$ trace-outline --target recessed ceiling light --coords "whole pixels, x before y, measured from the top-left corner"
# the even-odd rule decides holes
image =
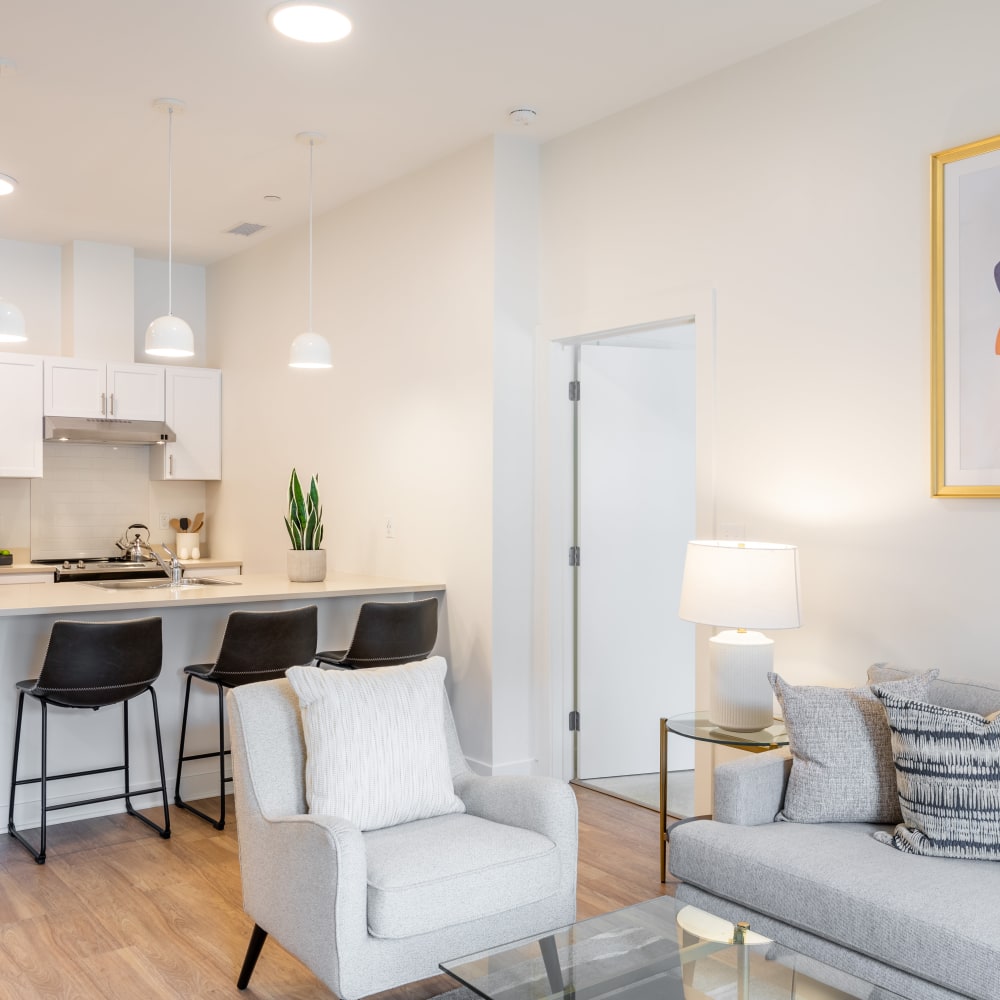
[[[4,174],[0,174],[0,196],[11,194],[15,189],[17,185],[16,179]]]
[[[312,43],[326,43],[341,40],[350,33],[352,26],[350,21],[347,17],[324,2],[295,0],[288,0],[271,9],[269,16],[270,23],[279,33],[296,40]]]

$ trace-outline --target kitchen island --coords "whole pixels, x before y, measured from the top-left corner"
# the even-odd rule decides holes
[[[159,704],[166,772],[172,801],[183,698],[184,666],[215,660],[230,611],[286,610],[316,603],[318,610],[318,649],[346,649],[361,605],[367,600],[405,601],[428,595],[443,597],[444,583],[432,581],[404,581],[358,575],[330,573],[323,583],[292,583],[283,575],[248,574],[223,578],[232,585],[134,590],[110,590],[80,582],[11,584],[0,587],[0,725],[12,734],[16,708],[15,682],[39,674],[53,621],[60,619],[103,622],[157,616],[163,622],[163,667],[155,687]],[[120,763],[121,749],[121,710],[115,706],[98,712],[51,708],[49,731],[49,770],[52,774]],[[153,786],[158,781],[149,698],[137,699],[130,713],[132,784],[137,788]],[[217,746],[217,702],[214,689],[202,684],[192,691],[186,752],[197,752]],[[120,775],[97,775],[49,784],[49,803],[113,793],[119,789]],[[19,778],[38,775],[40,751],[40,710],[32,698],[26,699]],[[186,766],[183,793],[185,800],[217,794],[216,762],[207,759]],[[15,819],[20,829],[38,826],[38,785],[20,788]],[[124,810],[123,801],[50,812],[49,824]],[[5,804],[9,794],[12,740],[0,740],[0,785]],[[135,798],[140,809],[156,803],[156,796]],[[441,631],[437,649],[443,653],[446,636]],[[212,576],[200,568],[198,576]]]

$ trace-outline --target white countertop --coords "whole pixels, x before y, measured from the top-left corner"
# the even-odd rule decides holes
[[[0,617],[11,616],[58,614],[195,605],[251,603],[272,600],[305,600],[398,593],[444,591],[443,582],[398,580],[351,574],[329,573],[325,581],[318,583],[292,583],[283,574],[247,574],[223,578],[237,585],[183,589],[107,590],[77,582],[11,584],[0,587]],[[186,565],[210,570],[201,575],[211,576],[209,559]]]

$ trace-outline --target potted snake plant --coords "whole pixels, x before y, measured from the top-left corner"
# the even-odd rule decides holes
[[[288,511],[284,522],[292,545],[287,554],[287,568],[289,580],[293,582],[316,582],[324,580],[326,575],[326,552],[321,546],[323,535],[322,510],[318,488],[318,474],[311,477],[308,490],[303,491],[296,471],[293,467],[288,488]]]

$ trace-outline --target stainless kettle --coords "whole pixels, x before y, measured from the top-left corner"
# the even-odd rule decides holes
[[[131,562],[144,562],[151,558],[150,551],[150,534],[149,529],[146,525],[139,523],[133,523],[126,528],[121,538],[115,542],[116,547],[122,552],[124,561]],[[145,541],[140,537],[140,530],[145,532]],[[132,531],[136,532],[130,539],[129,535]]]

